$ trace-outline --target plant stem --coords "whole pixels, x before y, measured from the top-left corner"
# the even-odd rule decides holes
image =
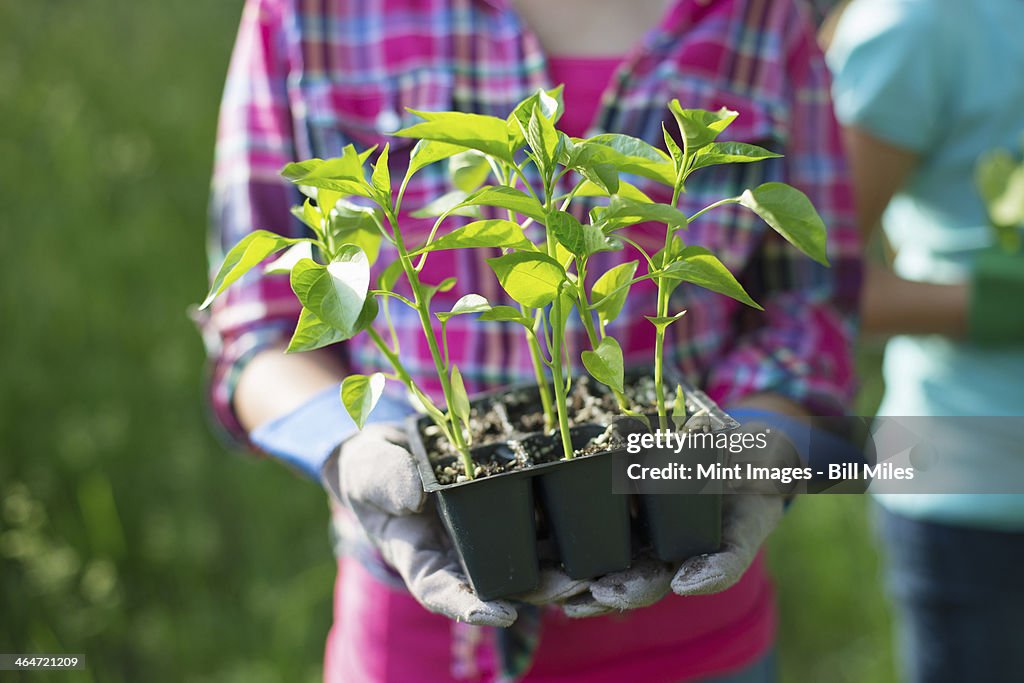
[[[525,333],[535,377],[539,391],[544,419],[545,430],[554,429],[556,418],[551,395],[548,387],[543,357],[535,331],[532,335],[528,330]],[[505,164],[500,180],[503,184],[510,187],[515,186],[515,179],[514,172]],[[508,216],[509,221],[515,222],[515,213],[509,209]],[[522,314],[527,315],[528,310],[526,306],[520,306]],[[524,178],[525,183],[525,178],[520,169],[520,173]]]
[[[658,326],[656,330],[654,379],[657,409],[660,429],[667,429],[668,422],[664,388],[664,345],[667,326]],[[668,289],[669,278],[662,276],[657,278],[657,316],[663,318],[668,316],[668,310],[669,302]],[[674,232],[671,224],[667,224],[664,248],[662,252],[662,261],[660,265],[662,270],[666,269]],[[673,208],[677,205],[681,191],[681,181],[684,168],[680,168],[673,192],[672,203]]]
[[[388,216],[394,233],[399,259],[408,279],[414,295],[414,302],[442,388],[447,408],[447,419],[451,426],[450,434],[453,445],[461,456],[468,479],[474,479],[475,469],[459,422],[452,409],[453,404],[451,382],[447,367],[440,350],[430,317],[429,301],[424,295],[424,289],[400,233],[397,217],[389,211]]]

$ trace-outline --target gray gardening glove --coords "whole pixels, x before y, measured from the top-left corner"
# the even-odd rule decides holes
[[[765,539],[783,517],[784,498],[776,495],[737,495],[725,495],[722,543],[722,548],[717,552],[690,558],[677,567],[649,557],[637,559],[630,569],[606,575],[594,581],[590,590],[591,603],[581,599],[573,610],[565,609],[568,616],[589,616],[602,613],[600,608],[620,610],[633,609],[651,605],[666,595],[670,589],[678,595],[698,595],[718,593],[736,584],[752,562]]]
[[[384,559],[402,578],[413,597],[427,609],[457,620],[477,625],[508,627],[515,621],[518,612],[506,601],[483,602],[476,597],[464,575],[432,501],[422,489],[418,474],[401,428],[386,424],[371,424],[341,444],[323,468],[324,482],[337,500],[352,511],[367,535]]]

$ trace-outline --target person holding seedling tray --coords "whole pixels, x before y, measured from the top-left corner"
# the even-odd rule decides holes
[[[850,348],[859,271],[850,196],[828,98],[828,79],[805,8],[798,2],[659,0],[629,3],[474,0],[428,3],[389,1],[319,5],[253,0],[246,7],[222,106],[213,195],[212,283],[205,328],[214,361],[212,401],[219,419],[233,435],[323,481],[332,494],[339,563],[335,624],[328,641],[324,678],[330,681],[773,681],[774,596],[757,550],[784,511],[782,495],[641,495],[612,493],[612,456],[630,435],[656,429],[717,435],[738,424],[752,434],[772,425],[772,457],[807,457],[783,437],[805,414],[841,414],[854,388]]]

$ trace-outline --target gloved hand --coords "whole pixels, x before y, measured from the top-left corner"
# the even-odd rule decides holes
[[[567,616],[591,616],[613,610],[634,609],[651,605],[666,595],[670,589],[678,595],[701,595],[721,592],[735,585],[752,562],[764,541],[782,518],[785,499],[777,495],[735,494],[724,497],[722,547],[718,552],[693,557],[676,566],[648,557],[638,558],[630,569],[606,575],[594,581],[590,588],[590,599],[576,599],[565,607]]]
[[[564,611],[570,617],[594,616],[613,610],[635,609],[655,604],[671,590],[679,595],[709,594],[723,591],[736,584],[752,562],[763,542],[782,518],[785,498],[781,493],[790,493],[791,489],[781,491],[774,481],[743,481],[739,490],[747,493],[726,494],[723,499],[722,548],[717,552],[693,557],[676,566],[649,556],[637,558],[629,569],[593,580],[588,595],[581,595],[566,603]],[[747,449],[739,453],[727,453],[728,465],[749,463],[764,467],[797,467],[801,465],[801,445],[806,456],[810,427],[768,411],[736,409],[732,414],[743,423],[739,430],[753,434],[766,434],[767,447]]]
[[[972,274],[968,315],[968,327],[970,342],[986,346],[1001,346],[1024,345],[1024,308],[1017,304],[1007,305],[1007,302],[1019,302],[1024,296],[1024,253],[1010,253],[1000,249],[994,248],[979,253],[975,258]]]
[[[515,621],[518,613],[508,601],[480,601],[471,589],[431,500],[422,489],[418,474],[401,429],[389,424],[371,424],[341,444],[324,466],[323,481],[336,499],[351,510],[385,561],[399,573],[413,597],[427,609],[454,619],[478,625],[507,627]]]

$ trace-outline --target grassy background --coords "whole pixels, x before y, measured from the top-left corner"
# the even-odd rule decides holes
[[[85,653],[89,673],[26,675],[25,681],[315,681],[319,678],[322,642],[329,624],[332,565],[326,536],[324,500],[315,488],[274,465],[228,455],[209,433],[200,401],[203,351],[184,309],[204,292],[205,207],[217,102],[242,0],[176,3],[55,0],[0,4],[0,218],[5,255],[0,273],[0,552],[0,652]],[[780,583],[782,664],[787,682],[892,681],[886,612],[863,499],[820,497],[799,502],[771,543],[771,559]]]

